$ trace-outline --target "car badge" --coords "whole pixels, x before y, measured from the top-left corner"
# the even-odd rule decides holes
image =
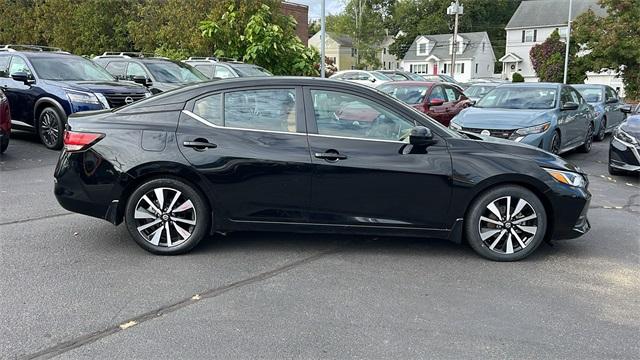
[[[490,136],[491,134],[489,130],[482,130],[480,134],[484,136]]]
[[[134,102],[133,98],[129,96],[127,97],[126,97],[124,101],[125,101],[126,104],[130,104]]]

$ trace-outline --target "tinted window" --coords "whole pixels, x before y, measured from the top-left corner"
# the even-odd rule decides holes
[[[111,74],[117,78],[122,79],[124,78],[125,70],[126,66],[126,62],[122,62],[119,61],[115,62],[111,62],[106,65],[105,69]]]
[[[428,92],[429,86],[423,85],[415,85],[397,86],[391,83],[382,85],[377,88],[378,90],[388,94],[406,103],[411,104],[417,104],[423,102],[427,92]]]
[[[40,78],[47,80],[76,81],[111,81],[115,78],[103,68],[93,62],[80,57],[71,56],[45,58],[43,57],[32,58],[31,61],[35,71]]]
[[[199,65],[194,65],[194,67],[206,76],[208,77],[212,77],[213,75],[213,65],[203,64]]]
[[[193,112],[203,118],[214,124],[219,126],[223,126],[222,115],[221,108],[222,110],[222,102],[221,104],[222,94],[216,94],[197,100],[195,103]]]
[[[254,77],[269,76],[273,76],[270,72],[263,68],[258,66],[252,65],[239,65],[233,64],[229,66],[231,66],[240,76],[245,77]]]
[[[406,120],[373,101],[353,95],[339,92],[322,90],[311,90],[315,116],[319,134],[367,139],[402,141],[408,139],[408,135],[414,124]]]
[[[602,92],[601,88],[597,87],[593,88],[589,88],[579,87],[581,88],[577,88],[577,90],[583,97],[587,102],[594,103],[601,102],[602,100]]]
[[[23,72],[28,74],[31,75],[31,71],[28,66],[25,60],[17,56],[13,56],[10,63],[9,72],[10,75],[14,74],[18,72]]]
[[[129,62],[127,68],[126,74],[126,78],[129,80],[134,80],[132,79],[136,76],[142,76],[146,78],[147,76],[146,72],[143,67],[139,64],[131,62]]]
[[[606,97],[607,101],[611,99],[619,100],[616,92],[612,89],[608,87],[606,87]]]
[[[555,107],[556,101],[556,88],[543,87],[515,86],[499,86],[488,93],[478,101],[475,107],[486,108],[524,109],[550,109]]]
[[[224,126],[230,127],[275,131],[296,132],[295,89],[269,89],[267,90],[251,90],[232,92],[226,93],[224,97]]]
[[[0,77],[8,77],[9,75],[8,70],[10,57],[8,56],[0,56]]]
[[[178,63],[170,61],[164,61],[162,62],[155,62],[146,64],[147,67],[157,81],[167,83],[188,83],[208,80],[207,77],[191,66],[183,63]]]
[[[230,71],[230,70],[223,66],[219,66],[219,65],[215,67],[215,77],[222,78],[231,78],[236,76]]]
[[[447,101],[446,95],[444,91],[442,86],[435,86],[432,91],[429,97],[429,100],[439,99],[445,101]]]

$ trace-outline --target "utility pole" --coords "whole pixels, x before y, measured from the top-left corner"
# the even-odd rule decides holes
[[[325,17],[325,0],[321,0],[321,35],[320,54],[321,58],[320,67],[320,74],[321,78],[325,78],[325,66],[326,68],[325,59],[325,44],[326,40]]]
[[[571,27],[572,19],[572,0],[569,1],[568,19],[567,23],[566,44],[565,58],[564,67],[564,72],[563,83],[567,85],[568,68],[570,44]]]
[[[455,73],[455,66],[457,47],[457,39],[459,20],[459,15],[463,15],[463,6],[459,5],[459,0],[455,0],[457,1],[451,3],[447,10],[447,15],[455,15],[454,25],[454,29],[452,45],[451,67],[450,72],[451,77],[453,78]]]

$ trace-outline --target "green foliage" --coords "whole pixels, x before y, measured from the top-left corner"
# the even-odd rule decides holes
[[[297,37],[295,31],[296,23],[293,17],[281,15],[266,4],[262,4],[249,15],[238,10],[232,3],[220,17],[209,20],[202,21],[200,27],[203,37],[212,39],[214,46],[214,55],[220,56],[240,58],[244,61],[256,64],[264,67],[276,75],[317,75],[317,69],[314,65],[318,62],[319,55],[315,49],[306,47]],[[232,31],[236,28],[244,30],[238,32]]]
[[[607,17],[598,17],[591,11],[581,14],[574,22],[574,32],[572,41],[582,45],[586,55],[581,58],[583,66],[593,71],[599,71],[604,68],[618,70],[625,66],[621,72],[627,97],[631,98],[640,99],[640,2],[636,0],[599,0],[599,4],[607,10]]]
[[[561,40],[557,28],[544,42],[531,48],[530,53],[530,58],[534,69],[541,82],[563,82],[564,78],[564,65],[566,49],[566,43]],[[576,56],[578,49],[578,45],[574,42],[570,47],[569,71],[567,78],[567,83],[582,83],[586,77],[582,60]]]
[[[516,72],[512,74],[512,82],[516,83],[523,82],[525,81],[523,76],[520,73]]]

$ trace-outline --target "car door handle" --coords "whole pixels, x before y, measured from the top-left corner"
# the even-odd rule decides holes
[[[323,159],[330,161],[344,160],[348,158],[346,157],[348,156],[340,154],[336,152],[327,152],[323,153],[315,153],[314,155],[316,158]]]
[[[186,147],[194,148],[195,150],[199,151],[203,151],[208,148],[217,148],[216,144],[211,143],[204,139],[197,139],[194,141],[186,141],[182,144]]]

